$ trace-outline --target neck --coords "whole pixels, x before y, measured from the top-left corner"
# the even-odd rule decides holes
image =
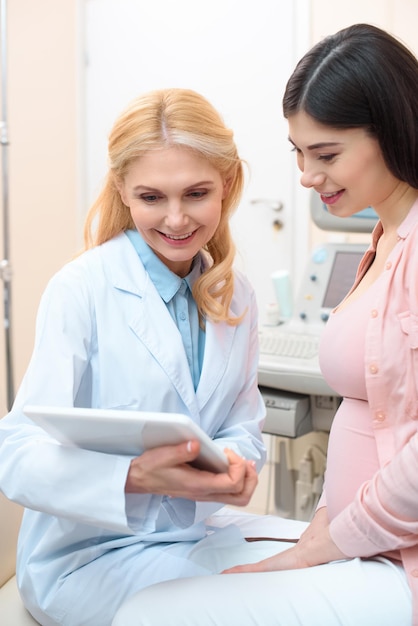
[[[405,183],[400,183],[389,197],[377,207],[374,207],[381,221],[385,234],[389,234],[396,231],[399,226],[404,220],[409,212],[414,203],[418,198],[418,190],[413,188]]]

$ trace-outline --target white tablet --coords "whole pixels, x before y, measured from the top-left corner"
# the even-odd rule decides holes
[[[218,473],[227,471],[228,462],[224,453],[200,427],[187,416],[182,414],[126,410],[25,405],[23,412],[52,436],[61,443],[99,452],[137,456],[148,449],[160,446],[176,444],[193,439],[200,441],[201,449],[199,456],[192,464],[196,467]]]

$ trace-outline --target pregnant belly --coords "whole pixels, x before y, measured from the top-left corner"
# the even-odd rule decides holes
[[[342,402],[334,418],[330,434],[327,457],[327,464],[325,484],[328,514],[330,521],[354,499],[356,493],[361,485],[372,477],[379,468],[378,458],[374,435],[371,425],[368,402],[361,400],[345,398]]]

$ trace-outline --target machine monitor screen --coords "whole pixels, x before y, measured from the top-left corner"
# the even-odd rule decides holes
[[[333,264],[328,283],[325,292],[322,307],[333,309],[340,303],[353,285],[357,269],[363,254],[362,252],[354,251],[336,251]]]

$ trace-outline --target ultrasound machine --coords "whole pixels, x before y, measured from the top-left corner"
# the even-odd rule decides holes
[[[353,284],[358,265],[369,244],[332,242],[320,244],[310,254],[300,288],[294,303],[292,317],[276,325],[264,325],[259,330],[260,354],[258,372],[259,384],[266,406],[266,419],[263,432],[272,435],[294,439],[315,431],[329,432],[332,420],[341,399],[322,377],[319,366],[318,351],[321,334],[331,312],[345,296]],[[323,230],[354,233],[371,232],[377,221],[377,215],[370,207],[350,218],[340,218],[330,215],[316,192],[312,192],[311,216],[315,224]],[[289,480],[277,474],[284,471],[282,457],[280,467],[276,467],[276,480],[280,481],[281,499],[286,498],[284,483],[288,482],[288,500],[294,498],[294,484],[289,484]],[[288,501],[287,506],[292,515],[306,520],[298,502],[292,506]],[[300,486],[300,477],[294,476],[296,487]],[[281,457],[285,454],[285,447],[281,445]]]

